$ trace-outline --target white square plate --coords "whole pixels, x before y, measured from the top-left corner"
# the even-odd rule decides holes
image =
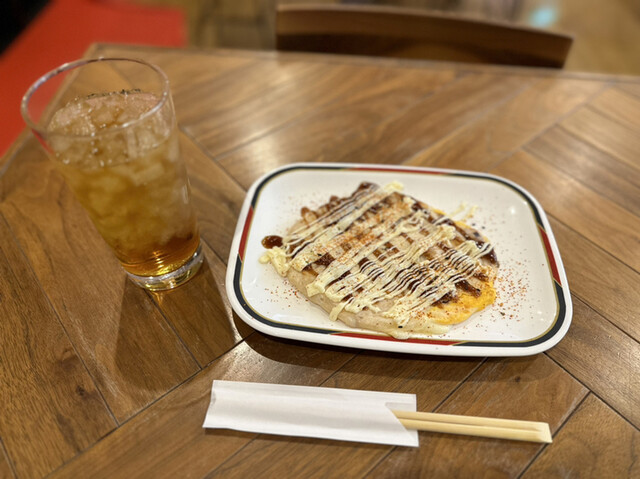
[[[515,183],[493,175],[466,171],[355,164],[292,164],[269,173],[253,183],[246,197],[238,222],[228,264],[226,289],[233,308],[242,319],[257,330],[278,337],[339,346],[408,353],[459,356],[519,356],[539,353],[555,345],[568,331],[572,314],[572,305],[566,277],[555,241],[545,213],[535,198]],[[258,263],[265,250],[261,243],[264,236],[284,233],[300,216],[300,208],[306,206],[314,209],[327,201],[331,195],[349,196],[363,180],[383,186],[393,181],[402,182],[405,193],[448,213],[456,211],[463,202],[478,207],[469,223],[487,236],[494,245],[500,265],[496,286],[497,298],[495,303],[444,334],[401,340],[331,321],[326,312],[303,297],[268,264]]]

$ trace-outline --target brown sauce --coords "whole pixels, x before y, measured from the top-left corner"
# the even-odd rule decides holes
[[[479,280],[485,282],[489,280],[488,276],[485,274],[481,272],[478,272],[473,275],[473,276]]]
[[[444,258],[436,258],[430,248],[425,253],[428,263],[419,268],[415,265],[395,271],[392,278],[385,279],[382,289],[397,292],[402,290],[414,293],[419,289],[421,298],[437,293],[438,285],[434,282],[438,272],[450,267],[458,272],[451,280],[459,292],[453,291],[445,294],[432,303],[436,307],[456,300],[461,290],[478,298],[483,292],[464,279],[464,274],[472,275],[483,282],[488,280],[487,274],[479,272],[473,273],[469,266],[463,263],[463,258],[454,259],[457,250],[439,242],[438,247],[444,254]],[[345,252],[371,241],[374,235],[360,224],[371,219],[382,211],[394,207],[395,203],[402,200],[402,195],[394,193],[373,204],[347,227],[343,234],[349,231],[349,235],[345,235],[340,246]],[[375,280],[386,272],[377,265],[400,251],[393,243],[387,241],[368,256],[357,261],[360,271],[365,270],[369,280]],[[459,243],[462,238],[473,241],[481,248],[485,243],[482,235],[471,228],[467,229],[441,214],[433,212],[418,203],[413,203],[412,211],[422,211],[429,222],[449,225],[455,228],[457,237],[453,244]],[[322,269],[313,266],[327,267],[336,260],[330,253],[324,253],[315,260],[305,266],[303,271],[317,276]],[[376,185],[364,182],[358,188],[349,198],[331,197],[329,203],[324,206],[330,211],[340,204],[350,201],[358,191],[378,189]],[[314,242],[307,236],[287,244],[287,252],[293,258],[308,245]],[[263,237],[262,244],[267,249],[283,246],[284,241],[282,237],[275,235]],[[489,251],[482,256],[490,263],[497,264],[497,258],[490,245],[485,245]],[[342,298],[342,302],[351,300],[363,292],[365,288],[361,286]],[[338,223],[344,216],[343,212],[327,219],[325,227],[330,227]],[[348,277],[352,272],[347,270],[343,274],[329,282],[325,287],[330,287]],[[301,210],[302,216],[319,214],[304,206]],[[415,241],[408,233],[399,234],[410,245]],[[429,236],[429,230],[421,228],[420,233],[424,236]],[[412,215],[407,215],[397,219],[393,226],[403,219]],[[349,288],[342,286],[341,290],[346,294]]]
[[[467,280],[463,280],[456,283],[456,287],[464,291],[469,293],[475,297],[479,297],[481,294],[481,290],[472,286]]]
[[[447,293],[432,304],[435,306],[439,306],[447,303],[455,299],[455,296],[451,293]]]
[[[362,182],[358,187],[356,191],[356,192],[359,191],[376,187],[377,185],[374,184],[369,182]]]
[[[414,242],[414,241],[408,234],[404,233],[403,233],[399,236],[402,236],[409,244],[413,244]]]
[[[262,239],[262,244],[265,248],[270,249],[276,247],[281,247],[283,244],[283,238],[280,236],[274,235],[270,235],[265,237]]]
[[[316,264],[322,266],[327,266],[333,262],[334,261],[334,257],[329,253],[325,253],[325,254],[315,261],[314,264]]]
[[[318,276],[318,272],[313,268],[313,263],[310,263],[303,268],[302,271],[305,272],[312,274],[314,276]]]
[[[494,265],[498,265],[498,261],[497,256],[494,249],[491,250],[491,251],[484,256],[490,263]]]
[[[335,279],[331,281],[327,284],[327,287],[329,287],[336,283],[337,282],[342,280],[347,277],[350,273],[351,272],[347,271],[342,274],[342,275]]]

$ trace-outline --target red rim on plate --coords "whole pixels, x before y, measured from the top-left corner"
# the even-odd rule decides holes
[[[237,226],[228,264],[227,279],[227,292],[234,310],[245,322],[264,333],[279,337],[349,347],[418,354],[431,354],[457,356],[518,356],[535,354],[553,346],[565,335],[571,322],[572,308],[570,294],[560,256],[543,209],[531,194],[513,182],[493,175],[467,171],[375,165],[343,164],[292,164],[269,173],[255,182],[248,192]],[[249,238],[254,222],[254,214],[259,208],[262,195],[274,180],[285,175],[306,173],[317,174],[330,172],[394,173],[475,179],[488,180],[511,190],[527,203],[531,212],[531,219],[535,224],[546,259],[548,274],[555,298],[555,317],[548,318],[548,326],[542,333],[523,340],[507,340],[459,339],[446,337],[420,338],[401,340],[372,332],[344,327],[330,328],[274,319],[246,298],[243,283],[243,275]]]

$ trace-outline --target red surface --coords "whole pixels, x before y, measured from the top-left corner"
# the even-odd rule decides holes
[[[92,42],[102,42],[181,47],[186,44],[185,14],[179,9],[138,6],[122,0],[52,0],[0,57],[0,130],[0,155],[2,155],[25,126],[19,111],[19,103],[26,89],[41,75],[63,63],[80,58]]]
[[[544,244],[552,275],[554,279],[558,284],[558,285],[562,286],[555,258],[546,232],[542,225],[538,225],[539,231],[542,238]]]
[[[240,242],[238,254],[241,261],[244,261],[244,254],[245,252],[247,239],[250,227],[252,221],[252,217],[254,212],[253,207],[250,208],[247,214],[243,231]]]

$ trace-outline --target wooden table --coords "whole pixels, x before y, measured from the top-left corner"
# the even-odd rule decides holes
[[[170,77],[207,260],[199,275],[185,286],[164,294],[149,294],[127,281],[123,271],[34,139],[26,132],[0,162],[0,477],[339,477],[639,477],[640,473],[640,191],[640,79],[582,75],[526,69],[274,53],[178,51],[96,45],[89,54],[143,57],[160,65]],[[567,272],[574,303],[573,324],[563,341],[545,353],[519,358],[457,358],[403,355],[335,348],[275,339],[252,330],[233,314],[224,292],[225,265],[239,210],[248,186],[262,173],[285,163],[328,160],[423,165],[493,172],[521,184],[538,198],[549,215]],[[422,433],[418,449],[201,429],[213,379],[266,382],[416,393],[419,410],[548,421],[555,441],[549,445]]]

